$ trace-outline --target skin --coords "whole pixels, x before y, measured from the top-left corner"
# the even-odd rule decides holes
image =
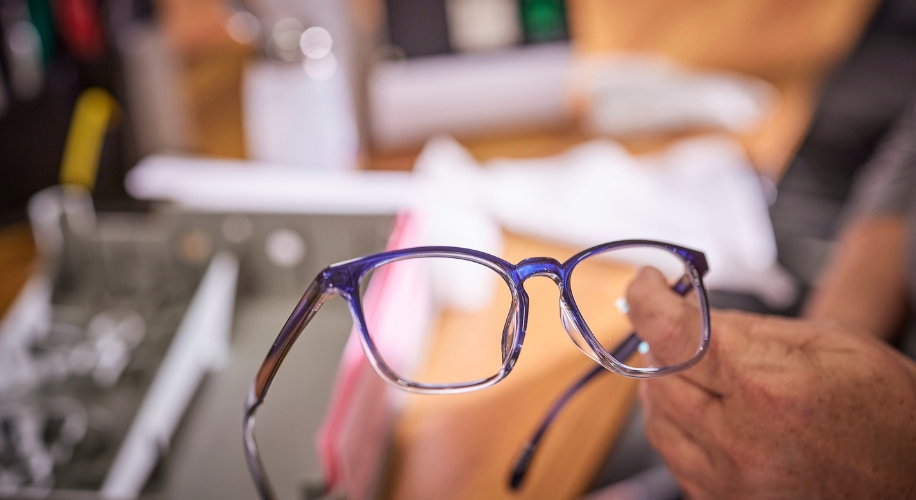
[[[906,226],[904,217],[897,215],[885,215],[853,221],[840,237],[837,249],[821,278],[818,289],[806,307],[805,316],[812,319],[835,320],[886,340],[893,340],[895,333],[899,331],[906,309],[906,285],[904,271]]]
[[[704,362],[680,374],[642,381],[639,394],[646,414],[646,431],[651,443],[657,448],[689,498],[912,498],[916,499],[916,365],[870,333],[840,320],[794,320],[726,311],[711,312],[712,341]],[[651,268],[644,268],[626,293],[633,325],[653,347],[650,353],[660,363],[675,353],[665,353],[665,340],[677,334],[699,314],[695,306],[669,289],[662,274]]]

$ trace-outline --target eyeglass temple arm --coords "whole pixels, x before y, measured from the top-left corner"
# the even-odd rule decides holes
[[[553,405],[535,432],[527,442],[522,451],[517,458],[510,477],[510,487],[514,490],[520,487],[526,475],[532,460],[544,435],[554,420],[558,416],[575,394],[588,384],[592,380],[598,376],[609,371],[600,364],[590,370],[566,390]],[[631,333],[617,348],[612,354],[617,359],[625,359],[635,353],[641,341],[636,333]]]
[[[287,354],[298,337],[328,297],[321,274],[308,288],[297,306],[281,330],[259,370],[247,397],[243,422],[243,434],[247,463],[259,495],[264,500],[274,499],[275,495],[260,458],[258,447],[254,436],[255,412],[263,402],[274,377]]]
[[[515,462],[510,477],[510,488],[514,490],[518,489],[525,478],[540,442],[553,421],[565,407],[574,395],[600,374],[611,373],[601,365],[597,365],[569,387],[555,402],[535,432],[526,443]],[[625,360],[632,356],[637,350],[642,340],[634,331],[617,346],[611,354],[614,359]],[[680,295],[684,295],[693,287],[689,275],[684,275],[671,289]]]

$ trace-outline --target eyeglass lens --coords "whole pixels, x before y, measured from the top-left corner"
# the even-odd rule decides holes
[[[514,341],[516,313],[511,290],[500,273],[478,262],[443,257],[417,257],[387,263],[364,275],[360,283],[360,300],[369,336],[381,361],[400,379],[421,384],[461,384],[482,381],[499,373]],[[576,320],[572,304],[561,303],[561,319],[571,339],[587,355],[597,360],[603,356],[613,356],[614,351],[633,331],[627,294],[639,293],[630,287],[640,268],[648,267],[671,286],[690,274],[682,257],[663,248],[647,246],[635,246],[615,249],[593,255],[579,262],[570,273],[568,285],[574,302],[590,331],[604,352],[596,354]],[[672,304],[653,304],[638,313],[652,315],[656,305],[666,319],[676,313],[683,321],[671,321],[677,328],[655,330],[664,332],[663,336],[642,340],[635,353],[619,362],[632,368],[666,367],[681,364],[695,357],[702,342],[702,318],[698,295],[692,286],[685,295],[687,301],[672,295]],[[432,326],[439,331],[435,342],[423,346],[424,333]],[[451,307],[437,308],[443,301]],[[470,309],[475,314],[462,314]]]
[[[405,259],[385,264],[365,275],[360,282],[362,307],[368,332],[380,358],[400,379],[422,384],[461,384],[483,380],[498,374],[512,344],[516,327],[511,290],[501,275],[487,266],[474,262],[451,258],[424,257]],[[430,326],[438,331],[435,341],[423,346],[423,340]],[[450,305],[446,308],[437,307],[443,302]],[[471,310],[474,314],[461,314]]]
[[[665,322],[654,330],[653,338],[643,338],[636,350],[629,358],[616,360],[632,368],[642,368],[675,366],[688,361],[696,356],[701,345],[703,329],[698,292],[692,286],[685,294],[686,300],[671,294],[670,303],[640,302],[640,308],[632,310],[627,298],[639,297],[639,285],[631,286],[641,268],[650,267],[645,272],[654,275],[654,279],[662,279],[671,287],[690,273],[685,263],[677,254],[661,248],[646,246],[619,248],[591,256],[577,264],[570,274],[569,281],[572,296],[588,328],[603,348],[603,354],[611,356],[617,346],[636,330],[630,320],[636,313],[645,320]],[[595,357],[567,311],[563,311],[564,325],[576,344],[588,355]],[[589,279],[582,279],[582,275],[589,275]],[[601,275],[602,279],[595,279],[595,275]]]

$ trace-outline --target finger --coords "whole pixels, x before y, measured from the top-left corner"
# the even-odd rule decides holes
[[[672,474],[684,490],[693,498],[709,496],[704,485],[709,484],[714,473],[710,459],[701,446],[694,441],[677,426],[672,423],[664,413],[652,409],[651,401],[644,407],[646,414],[646,421],[645,426],[646,434],[650,442],[664,459]]]
[[[657,409],[676,421],[678,425],[686,429],[690,429],[701,438],[711,435],[723,419],[722,410],[722,397],[695,384],[691,380],[679,375],[671,375],[647,380],[643,383],[645,395],[650,398]],[[716,441],[710,437],[702,444],[709,446],[715,445]]]
[[[645,267],[638,272],[636,278],[630,283],[626,293],[629,318],[639,336],[648,344],[647,358],[656,366],[673,366],[692,359],[700,346],[703,332],[702,315],[696,297],[683,297],[671,290],[664,276],[655,268]],[[727,388],[715,369],[716,363],[705,360],[684,374],[698,385],[718,394],[725,393]]]
[[[644,353],[661,365],[672,366],[683,363],[693,358],[700,344],[700,337],[703,331],[700,312],[695,299],[689,302],[683,297],[672,291],[665,277],[656,268],[644,267],[638,271],[636,278],[630,283],[627,291],[628,313],[631,321],[643,340],[648,343],[649,351]]]
[[[716,436],[725,428],[721,425],[723,421],[722,404],[721,398],[712,394],[679,375],[646,380],[641,383],[640,391],[643,401],[650,405],[656,413],[664,415],[669,422],[677,427],[710,454],[722,455],[719,449],[720,440]]]
[[[711,456],[691,433],[687,432],[667,413],[659,408],[657,400],[653,398],[647,384],[641,384],[639,395],[645,414],[645,426],[646,434],[650,442],[662,455],[672,470],[687,472],[693,475],[699,474],[708,475],[712,467],[713,463]]]

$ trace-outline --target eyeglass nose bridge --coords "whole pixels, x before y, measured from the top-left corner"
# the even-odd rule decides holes
[[[537,276],[544,276],[549,278],[559,285],[563,279],[563,272],[561,263],[555,259],[547,257],[532,257],[522,261],[515,267],[519,277],[520,284],[529,278]]]
[[[520,284],[529,278],[537,276],[544,276],[552,279],[561,290],[560,297],[560,316],[561,322],[569,337],[580,351],[597,362],[602,363],[601,357],[583,332],[589,328],[582,322],[577,320],[576,315],[573,311],[573,306],[565,295],[568,291],[564,291],[565,286],[564,282],[568,272],[560,262],[555,259],[547,257],[533,257],[520,262],[516,267]]]

